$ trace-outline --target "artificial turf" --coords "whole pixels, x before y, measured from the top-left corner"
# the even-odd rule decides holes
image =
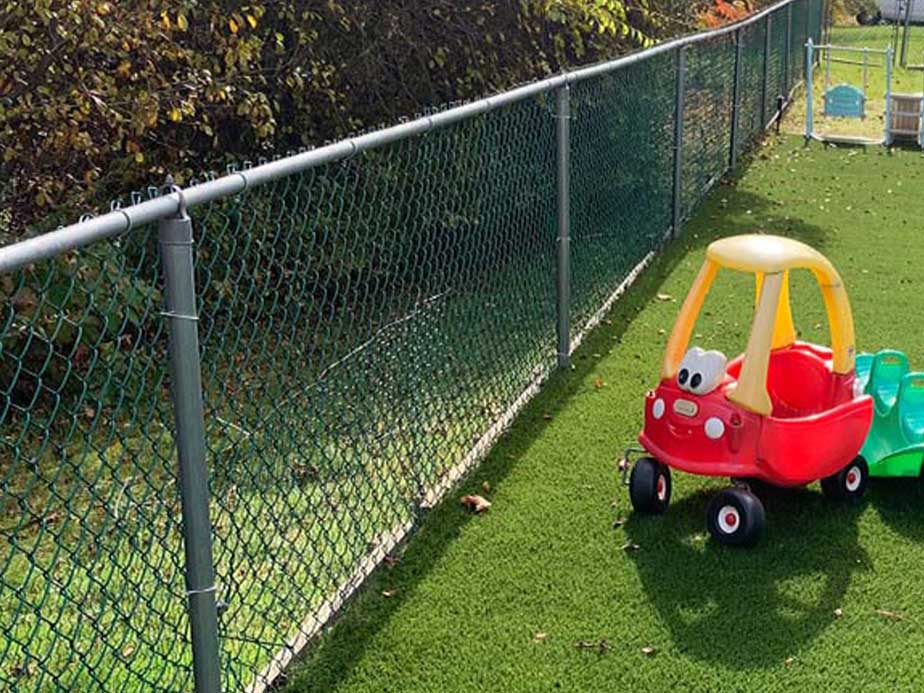
[[[657,382],[666,335],[712,238],[758,230],[798,238],[821,250],[840,270],[852,302],[859,350],[905,349],[914,368],[924,370],[924,240],[924,156],[913,150],[832,148],[788,137],[761,146],[742,178],[719,186],[685,227],[682,239],[669,243],[575,355],[573,370],[555,375],[469,480],[433,510],[393,565],[381,569],[290,674],[289,691],[529,690],[644,691],[921,690],[924,666],[924,488],[920,482],[874,480],[865,499],[857,505],[837,505],[823,498],[816,485],[803,490],[770,492],[765,499],[768,527],[762,543],[752,550],[730,550],[707,538],[703,514],[709,495],[728,481],[674,474],[674,497],[665,517],[633,515],[626,490],[618,485],[615,458],[640,430],[644,392]],[[752,313],[753,288],[749,278],[726,273],[719,276],[698,323],[694,343],[735,354],[743,350]],[[802,338],[825,344],[827,330],[821,301],[810,277],[793,276],[793,313]],[[494,504],[487,513],[472,516],[457,500],[469,492],[483,493]]]

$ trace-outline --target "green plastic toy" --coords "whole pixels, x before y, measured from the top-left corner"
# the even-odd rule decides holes
[[[906,477],[921,476],[924,471],[924,372],[909,372],[908,358],[903,352],[895,350],[882,350],[875,354],[861,353],[856,360],[856,376],[855,391],[868,393],[874,400],[874,414],[870,431],[860,453],[867,462],[871,477]]]

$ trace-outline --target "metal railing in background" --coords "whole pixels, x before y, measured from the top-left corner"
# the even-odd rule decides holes
[[[437,501],[482,457],[555,366],[565,367],[578,343],[717,182],[777,117],[776,97],[788,98],[804,69],[801,46],[822,36],[822,0],[786,0],[737,25],[685,38],[396,126],[166,192],[152,191],[148,200],[0,249],[0,290],[6,298],[0,330],[0,529],[6,544],[0,557],[0,685],[17,690],[264,690]]]

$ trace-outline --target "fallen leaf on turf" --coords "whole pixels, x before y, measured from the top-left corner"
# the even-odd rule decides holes
[[[840,618],[843,614],[843,612],[841,608],[836,608],[833,613],[836,618]]]
[[[656,296],[659,301],[668,301],[673,300],[673,299],[672,295],[665,293],[658,293]]]
[[[491,486],[489,482],[487,481],[483,481],[482,486],[483,491],[487,493],[491,491]]]
[[[612,527],[615,529],[621,527],[625,522],[626,521],[622,518],[617,518],[613,523]]]
[[[532,640],[534,642],[540,642],[544,641],[547,637],[547,633],[543,632],[536,632],[533,637]]]
[[[465,506],[475,513],[482,513],[491,507],[491,503],[482,496],[474,494],[464,495],[460,500],[461,504]]]
[[[641,651],[644,655],[649,656],[656,654],[657,650],[654,646],[646,646],[642,648],[641,647]]]
[[[787,657],[784,661],[784,665],[788,667],[792,665],[795,661],[795,657],[789,656],[791,657]]]
[[[381,592],[382,596],[386,598],[390,598],[396,595],[397,594],[397,590],[385,590]]]
[[[904,620],[904,616],[902,614],[892,611],[883,609],[879,609],[875,611],[879,615],[892,621],[896,622]]]
[[[593,386],[597,389],[602,389],[605,385],[605,381],[601,378],[596,378],[593,382]]]
[[[606,653],[610,648],[608,641],[604,639],[597,641],[576,641],[575,646],[581,650],[596,650],[601,654]]]
[[[623,458],[619,460],[618,465],[619,470],[622,471],[626,470],[629,466],[629,461],[625,458]]]
[[[634,551],[638,550],[641,547],[637,544],[632,542],[628,542],[623,545],[622,549],[627,552]]]
[[[545,413],[547,414],[543,414],[543,419],[549,421],[547,420],[551,420],[553,418],[551,414]]]

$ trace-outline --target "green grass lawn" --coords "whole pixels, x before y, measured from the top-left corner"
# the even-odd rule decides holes
[[[644,392],[657,382],[664,344],[678,309],[712,238],[759,230],[796,237],[818,248],[838,266],[851,296],[860,350],[906,349],[914,367],[924,369],[924,295],[921,290],[924,158],[918,151],[822,147],[791,136],[762,147],[742,180],[718,187],[686,228],[683,239],[668,245],[576,354],[574,370],[556,375],[468,482],[434,510],[393,566],[382,568],[290,676],[290,691],[328,690],[357,691],[459,690],[766,691],[919,690],[924,673],[924,486],[916,482],[875,480],[862,504],[842,507],[824,499],[817,487],[770,494],[766,501],[768,528],[762,544],[750,551],[725,548],[708,539],[703,518],[709,494],[728,482],[675,474],[672,506],[663,518],[633,515],[626,492],[617,482],[615,457],[640,429]],[[734,354],[744,349],[754,291],[747,276],[720,274],[697,325],[695,343]],[[827,342],[823,306],[810,277],[793,276],[793,311],[802,339]],[[482,492],[494,505],[477,517],[460,506],[458,498],[468,492]]]

